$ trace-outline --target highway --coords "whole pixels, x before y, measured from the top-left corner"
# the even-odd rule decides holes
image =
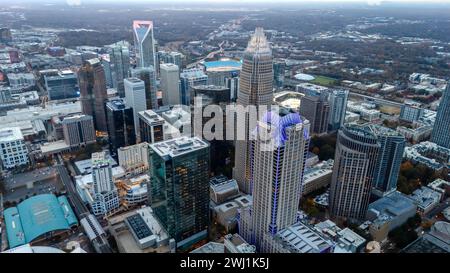
[[[71,178],[67,171],[67,170],[63,164],[62,160],[58,155],[57,160],[58,164],[55,167],[57,170],[66,189],[68,198],[73,206],[74,210],[80,220],[89,214],[90,214],[89,210],[88,209],[84,204],[80,197],[76,191],[75,187]]]

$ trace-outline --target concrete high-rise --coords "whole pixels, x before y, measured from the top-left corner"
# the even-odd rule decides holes
[[[139,112],[146,110],[146,103],[145,82],[137,78],[128,78],[124,80],[126,106],[133,109],[133,114],[135,134],[137,137],[139,134],[139,120],[138,116]],[[140,141],[138,137],[138,142]]]
[[[111,74],[113,85],[117,90],[119,97],[125,97],[124,83],[124,79],[128,77],[128,75],[130,68],[130,61],[129,48],[121,44],[114,44],[109,46],[108,47],[108,51],[110,60],[110,64]]]
[[[151,206],[157,216],[170,235],[176,240],[178,249],[185,249],[195,243],[207,237],[207,232],[209,224],[209,151],[209,143],[196,137],[181,137],[174,139],[150,144],[151,166],[151,172],[152,182],[149,188],[151,193],[149,197]]]
[[[245,107],[250,105],[257,106],[266,106],[269,110],[273,99],[273,60],[271,48],[262,28],[256,28],[254,35],[252,36],[244,53],[243,57],[243,61],[239,84],[239,92],[237,100],[237,104]],[[244,140],[236,140],[235,166],[233,170],[233,176],[238,182],[241,192],[250,193],[250,169],[249,146],[249,132],[255,128],[249,128],[249,115],[246,113],[244,120],[237,120],[237,124],[245,129],[245,136]]]
[[[344,125],[338,132],[332,179],[330,190],[329,205],[330,213],[332,217],[337,218],[364,219],[368,208],[370,195],[373,183],[376,164],[381,145],[375,133],[368,126],[348,125]]]
[[[297,214],[301,193],[301,189],[309,140],[309,132],[310,126],[309,121],[302,119],[298,113],[291,112],[286,109],[281,109],[280,113],[268,112],[259,123],[256,130],[257,135],[251,146],[252,173],[251,178],[253,203],[250,229],[242,232],[251,234],[243,234],[243,237],[251,239],[250,243],[256,245],[258,251],[268,253],[273,252],[273,237],[281,230],[297,222]]]
[[[436,120],[434,126],[431,138],[431,141],[435,143],[440,146],[450,149],[450,82],[448,82],[446,89],[443,94],[437,112]]]
[[[105,74],[103,67],[99,59],[96,58],[85,61],[78,73],[78,79],[80,91],[80,98],[83,114],[92,116],[93,117],[96,130],[104,132],[107,132],[106,118],[105,103],[107,99],[107,94]]]
[[[330,111],[329,109],[328,131],[336,131],[344,124],[346,112],[348,96],[349,92],[348,90],[340,89],[335,90],[330,90],[328,96],[328,100]]]
[[[156,55],[155,42],[153,34],[153,21],[146,21],[134,20],[133,23],[133,29],[134,45],[136,57],[136,63],[137,67],[156,67]]]
[[[117,155],[119,148],[136,144],[136,135],[134,121],[134,116],[133,109],[125,104],[123,99],[115,99],[106,103],[107,119],[110,152],[113,156]]]
[[[158,109],[157,90],[156,76],[156,72],[154,68],[152,67],[141,67],[139,68],[131,69],[131,77],[138,78],[143,81],[144,81],[145,86],[146,104],[146,109],[154,109],[152,110]]]
[[[326,133],[328,128],[328,123],[329,117],[330,107],[325,94],[315,95],[316,96],[309,95],[305,95],[301,100],[300,114],[311,122],[311,133],[320,135]]]
[[[163,105],[176,105],[181,104],[180,83],[179,85],[180,79],[179,70],[178,66],[174,64],[169,63],[167,64],[160,64],[160,81],[162,93],[162,97]]]
[[[110,163],[105,152],[99,152],[97,153],[93,153],[91,158],[92,164],[93,190],[93,199],[92,208],[94,215],[106,215],[112,213],[119,208],[119,198],[117,189],[113,181],[112,170]]]

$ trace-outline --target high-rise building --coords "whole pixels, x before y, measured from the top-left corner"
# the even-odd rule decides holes
[[[328,127],[328,131],[337,131],[344,123],[345,119],[349,90],[339,89],[337,90],[331,90],[328,95],[329,109],[330,107],[329,114]]]
[[[178,249],[184,249],[201,240],[207,237],[207,231],[209,223],[209,145],[207,142],[196,137],[182,137],[156,143],[150,145],[151,166],[151,176],[152,178],[150,200],[151,206],[157,216],[170,235],[176,240]]]
[[[431,137],[431,141],[443,147],[450,149],[450,90],[450,81],[447,85],[446,89],[443,94],[437,112],[436,119]]]
[[[48,100],[60,100],[67,99],[78,98],[80,94],[80,91],[76,74],[69,70],[65,70],[63,71],[58,71],[58,73],[53,75],[45,75],[44,80],[45,86],[48,93]]]
[[[93,117],[96,130],[105,132],[107,131],[106,118],[105,103],[107,99],[107,94],[105,74],[99,59],[92,59],[85,61],[78,73],[78,77],[80,92],[80,98],[83,114],[92,116]]]
[[[25,143],[23,135],[19,127],[8,127],[0,129],[0,157],[3,168],[13,168],[17,166],[24,165],[28,163],[28,150]]]
[[[96,142],[96,138],[93,120],[92,116],[86,115],[72,115],[74,116],[65,117],[62,122],[63,133],[66,144],[72,147],[78,147],[88,145]]]
[[[120,97],[125,97],[124,83],[124,79],[128,77],[130,67],[130,63],[129,48],[121,44],[114,44],[109,46],[108,47],[108,52],[110,60],[110,65],[113,84],[113,87],[116,88]]]
[[[381,145],[373,131],[367,126],[349,125],[342,126],[338,133],[332,178],[330,190],[329,205],[331,216],[337,218],[364,219],[369,204],[369,200],[374,178],[374,173]]]
[[[272,51],[262,28],[256,28],[254,35],[252,36],[244,53],[242,68],[240,76],[240,83],[239,92],[237,100],[237,104],[245,107],[250,105],[257,106],[266,106],[269,110],[273,99],[273,62]],[[244,140],[236,140],[235,166],[233,172],[233,176],[238,182],[241,191],[245,193],[250,193],[250,179],[249,136],[249,132],[255,128],[249,128],[249,116],[247,113],[244,120],[237,120],[237,124],[245,129],[245,136]]]
[[[151,110],[147,110],[139,113],[140,133],[140,138],[141,142],[153,143],[165,140],[164,139],[164,125],[166,121],[160,116]]]
[[[157,92],[156,73],[154,68],[152,67],[141,67],[139,68],[131,69],[131,77],[138,78],[143,81],[144,81],[145,86],[146,100],[146,109],[157,109],[158,107]]]
[[[118,151],[118,162],[120,166],[124,168],[126,172],[129,172],[135,170],[138,172],[141,170],[147,170],[149,166],[148,149],[148,143],[144,142],[137,144],[119,148]]]
[[[179,69],[177,65],[169,63],[170,64],[160,64],[160,81],[162,93],[162,97],[163,105],[174,105],[181,104],[180,83]]]
[[[193,100],[192,93],[193,93],[192,88],[198,85],[206,85],[208,82],[208,77],[201,68],[193,68],[191,69],[187,69],[183,70],[180,74],[180,88],[181,100],[181,104],[189,106]]]
[[[133,23],[133,27],[134,45],[136,57],[136,63],[138,67],[156,67],[156,57],[155,42],[153,34],[153,21],[144,21],[134,20]]]
[[[133,115],[134,123],[135,135],[138,136],[140,131],[139,126],[139,122],[138,113],[146,110],[146,103],[145,82],[137,78],[128,78],[124,80],[125,92],[126,106],[133,109]],[[138,141],[140,141],[139,136]]]
[[[328,128],[328,122],[329,118],[330,106],[326,98],[326,94],[322,94],[315,96],[305,95],[301,100],[300,114],[308,120],[310,121],[311,125],[311,133],[320,135],[326,133]]]
[[[92,205],[93,214],[98,216],[101,215],[106,215],[112,213],[119,208],[119,198],[117,189],[113,181],[112,170],[110,163],[105,152],[100,152],[96,153],[93,153],[91,158],[92,164],[93,190],[93,197],[94,201]]]
[[[371,125],[370,128],[377,137],[380,144],[380,149],[374,173],[373,193],[378,196],[383,196],[396,190],[397,182],[406,142],[405,137],[396,131],[382,126]]]
[[[274,88],[278,89],[276,90],[280,90],[283,88],[284,84],[285,72],[286,66],[286,62],[283,60],[275,60],[273,65],[274,67]]]
[[[171,63],[176,65],[180,68],[184,67],[183,66],[183,59],[184,57],[182,53],[173,51],[172,52],[160,51],[158,52],[159,60],[162,63]]]
[[[109,146],[111,155],[115,156],[117,153],[119,148],[136,144],[136,135],[134,121],[134,116],[133,109],[130,107],[125,105],[125,102],[121,99],[115,99],[106,103],[107,119],[109,142]]]
[[[273,112],[268,112],[259,123],[256,130],[257,134],[256,138],[252,143],[251,153],[252,171],[251,179],[253,203],[251,217],[251,230],[242,231],[249,234],[243,234],[243,238],[251,238],[250,243],[256,245],[258,252],[273,252],[273,237],[281,230],[297,222],[297,214],[301,193],[301,189],[309,140],[309,122],[301,118],[299,114],[291,112],[285,109],[281,109],[280,114]]]
[[[225,81],[225,86],[230,89],[230,93],[231,99],[234,103],[237,99],[237,98],[239,91],[239,84],[240,78],[236,76],[237,77],[226,78]]]

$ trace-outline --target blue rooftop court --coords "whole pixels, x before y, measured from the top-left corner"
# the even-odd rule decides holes
[[[9,208],[4,211],[4,215],[7,237],[10,249],[11,248],[29,243],[45,234],[56,231],[61,231],[68,230],[73,226],[78,225],[78,221],[65,195],[58,197],[52,194],[42,194],[27,199],[20,203],[15,207]]]

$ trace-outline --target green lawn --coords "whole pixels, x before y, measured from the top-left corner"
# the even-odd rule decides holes
[[[327,86],[332,86],[336,84],[337,80],[333,78],[322,76],[313,76],[316,78],[310,82],[315,84]]]

